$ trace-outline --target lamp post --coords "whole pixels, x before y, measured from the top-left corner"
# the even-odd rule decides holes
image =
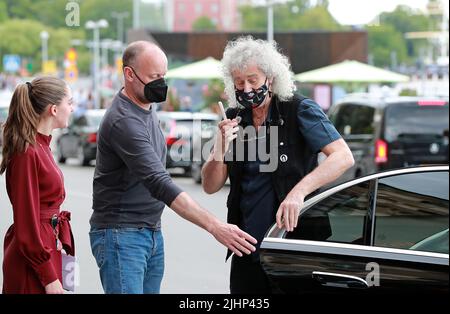
[[[45,65],[48,60],[48,43],[49,33],[46,31],[44,30],[40,32],[40,36],[42,43],[42,68],[44,68],[44,63]]]
[[[118,39],[119,41],[124,43],[125,42],[124,33],[124,19],[129,17],[129,12],[125,11],[127,12],[112,12],[111,15],[112,17],[117,19],[117,31]]]
[[[108,38],[101,40],[100,44],[101,52],[101,60],[100,65],[101,63],[101,69],[102,69],[106,68],[109,64],[108,59],[108,49],[110,49],[113,42],[113,40]]]
[[[99,87],[99,58],[100,60],[99,51],[99,45],[100,37],[99,32],[100,28],[104,28],[108,27],[108,22],[103,19],[96,21],[87,21],[85,27],[93,30],[93,42],[94,62],[93,75],[94,89],[93,93],[94,93],[94,108],[100,108]]]
[[[133,0],[133,28],[136,29],[140,27],[140,13],[139,15],[140,9],[140,0]]]
[[[271,0],[266,0],[267,2],[267,17],[268,21],[267,28],[267,41],[272,42],[274,38],[274,34],[273,17],[273,1]]]

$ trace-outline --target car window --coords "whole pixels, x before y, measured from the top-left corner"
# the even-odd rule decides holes
[[[90,115],[86,117],[88,121],[87,121],[89,125],[97,128],[99,127],[101,122],[103,118],[103,115]]]
[[[173,134],[177,137],[184,138],[188,138],[192,135],[193,125],[193,120],[176,120],[175,126],[174,130],[170,130],[175,133]]]
[[[74,126],[80,127],[87,126],[88,124],[87,118],[84,116],[82,116],[74,120],[73,125],[74,123]]]
[[[202,119],[201,122],[201,137],[204,138],[212,138],[215,134],[217,130],[217,128],[218,122],[215,120],[210,120]]]
[[[299,217],[297,228],[292,232],[287,233],[286,238],[291,239],[307,240],[359,244],[364,244],[364,227],[369,205],[369,182],[364,182],[345,189],[330,196],[314,205]]]
[[[0,107],[0,122],[5,122],[7,119],[8,115],[9,107]]]
[[[374,114],[375,110],[373,107],[360,105],[348,104],[346,105],[342,105],[340,109],[331,117],[332,122],[334,123],[338,132],[344,136],[359,135],[370,135],[374,132],[373,126]]]
[[[218,122],[215,120],[207,120],[203,119],[202,121],[201,119],[201,125],[202,131],[212,131],[216,130],[217,126],[218,126]]]
[[[164,132],[162,133],[167,133],[171,130],[170,129],[168,122],[165,118],[159,117],[160,124],[161,130]]]
[[[426,136],[435,138],[436,139],[442,139],[446,133],[448,137],[449,123],[449,110],[448,103],[444,106],[421,106],[416,103],[398,103],[387,106],[385,113],[385,132],[384,137],[389,143],[398,140],[417,140],[417,138]]]
[[[374,246],[427,251],[442,253],[448,253],[449,203],[449,183],[448,171],[443,172],[429,172],[399,175],[385,178],[379,180],[376,208],[376,217],[374,239]]]

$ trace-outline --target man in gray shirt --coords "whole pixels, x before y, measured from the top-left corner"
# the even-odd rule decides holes
[[[98,133],[97,158],[93,186],[93,213],[90,221],[91,225],[90,238],[92,252],[99,268],[102,283],[105,293],[159,293],[164,270],[164,252],[161,228],[161,215],[166,204],[179,215],[209,232],[221,243],[238,255],[249,254],[254,250],[255,239],[234,225],[223,223],[206,210],[202,208],[186,193],[173,183],[165,168],[167,148],[155,111],[150,104],[165,101],[167,92],[167,86],[163,78],[167,70],[167,59],[163,51],[154,44],[140,41],[129,44],[123,56],[124,87],[116,96],[104,117]]]

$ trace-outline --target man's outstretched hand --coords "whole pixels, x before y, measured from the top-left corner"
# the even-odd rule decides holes
[[[221,243],[229,249],[235,254],[240,257],[244,255],[241,253],[243,253],[248,255],[257,249],[253,246],[257,244],[257,240],[247,233],[243,231],[235,225],[225,223],[218,221],[212,229],[211,234]]]

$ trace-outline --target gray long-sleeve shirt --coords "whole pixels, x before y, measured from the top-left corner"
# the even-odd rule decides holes
[[[174,184],[165,168],[167,150],[165,141],[154,109],[146,110],[136,105],[120,91],[115,97],[111,106],[107,111],[100,126],[97,137],[97,154],[93,185],[93,212],[90,222],[92,227],[99,228],[146,227],[156,230],[160,229],[162,212],[165,204],[170,205],[182,190]]]

